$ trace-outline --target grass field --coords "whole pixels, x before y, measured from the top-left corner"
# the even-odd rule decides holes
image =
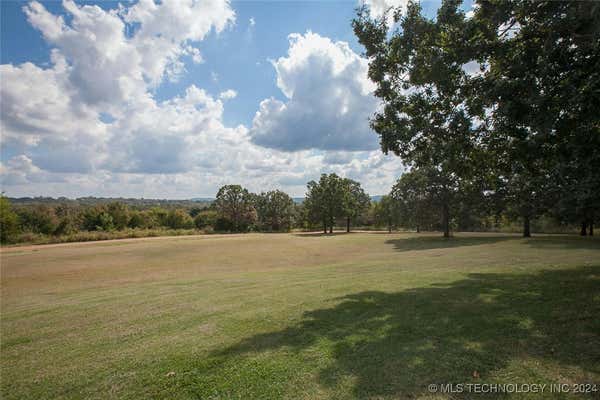
[[[326,236],[315,234],[258,234],[147,239],[4,249],[1,254],[1,399],[83,398],[244,399],[452,398],[427,390],[430,383],[600,383],[600,240],[570,236],[539,236],[527,240],[511,235],[459,234],[447,241],[434,234],[355,233]],[[570,394],[522,394],[489,395],[477,398],[578,398]],[[474,398],[464,392],[453,397]],[[600,398],[598,391],[584,397]]]

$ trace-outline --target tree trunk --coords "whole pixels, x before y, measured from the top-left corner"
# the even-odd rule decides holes
[[[594,235],[593,230],[594,222],[593,217],[589,222],[589,236],[593,236]]]
[[[331,223],[329,229],[329,233],[332,234],[333,232],[333,223]]]
[[[587,234],[587,223],[584,219],[584,221],[582,221],[581,226],[580,235],[582,236],[586,236]]]
[[[323,224],[324,234],[327,234],[327,224],[324,220]]]
[[[525,215],[524,217],[523,236],[524,237],[531,237],[530,226],[530,217],[529,215]]]
[[[442,221],[443,229],[444,235],[443,233],[444,238],[448,238],[450,237],[449,216],[449,208],[447,203],[444,203],[442,209]]]
[[[418,224],[416,227],[416,232],[419,233],[420,233],[420,227]]]
[[[347,217],[347,233],[351,232],[350,231],[350,217]]]
[[[388,233],[391,233],[392,231],[392,226],[390,223],[388,226]]]

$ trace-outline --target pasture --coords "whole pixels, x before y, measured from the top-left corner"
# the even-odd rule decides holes
[[[346,234],[268,234],[214,235],[4,248],[1,253],[1,398],[6,399],[133,399],[148,398],[183,399],[255,399],[473,398],[468,394],[441,394],[428,391],[429,383],[600,383],[600,239],[571,236],[539,235],[530,239],[498,234],[458,234],[446,241],[439,234],[379,233]],[[578,394],[490,394],[484,398],[571,398]]]

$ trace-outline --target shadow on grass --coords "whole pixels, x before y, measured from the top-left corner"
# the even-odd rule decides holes
[[[511,240],[523,240],[525,244],[532,247],[542,249],[600,249],[600,238],[596,237],[582,237],[574,235],[535,235],[534,237],[525,239],[517,235],[497,235],[483,234],[480,236],[457,236],[446,239],[440,236],[414,236],[387,240],[386,243],[394,246],[395,250],[400,251],[409,251],[451,248],[489,244]]]
[[[297,237],[319,237],[334,236],[338,236],[352,234],[357,232],[336,231],[332,232],[334,233],[313,232],[308,232],[296,233],[292,234]]]
[[[345,379],[350,379],[353,395],[358,398],[375,397],[409,398],[427,394],[428,383],[490,382],[492,373],[507,368],[512,359],[511,382],[523,383],[540,380],[540,375],[519,364],[518,359],[531,358],[556,362],[563,366],[581,367],[588,374],[600,374],[600,265],[567,270],[553,270],[529,274],[471,274],[465,279],[445,285],[436,285],[393,293],[369,291],[352,294],[339,299],[337,306],[306,312],[301,322],[284,330],[256,335],[213,355],[221,363],[237,363],[243,355],[254,356],[280,349],[288,357],[299,357],[309,363],[314,361],[315,354],[328,360],[318,372],[318,384],[334,389]],[[540,381],[561,379],[560,375],[542,376]],[[473,371],[477,371],[479,378],[473,378]]]
[[[387,240],[385,243],[394,246],[395,250],[400,251],[428,250],[433,249],[451,248],[467,246],[472,246],[488,244],[510,240],[519,239],[516,236],[504,235],[493,236],[489,235],[445,238],[440,235],[436,236],[427,235],[429,236],[414,236]]]
[[[579,249],[595,249],[600,250],[600,237],[596,236],[592,237],[583,237],[576,235],[550,235],[546,236],[536,236],[526,240],[527,245],[535,248],[544,249],[570,249],[574,250]]]

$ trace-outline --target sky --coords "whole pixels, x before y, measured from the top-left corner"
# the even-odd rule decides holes
[[[281,189],[293,196],[304,196],[307,182],[318,179],[321,173],[332,173],[360,181],[369,194],[385,194],[404,171],[400,158],[380,152],[378,137],[370,128],[368,122],[378,106],[373,83],[367,78],[368,62],[350,27],[358,1],[231,1],[209,0],[153,1],[78,1],[22,2],[2,0],[1,5],[0,81],[1,139],[0,175],[1,189],[7,196],[131,197],[179,199],[214,196],[221,185],[240,184],[254,192]],[[404,7],[407,0],[364,0],[376,17],[389,6]],[[425,14],[433,17],[440,3],[436,1],[421,2]]]

